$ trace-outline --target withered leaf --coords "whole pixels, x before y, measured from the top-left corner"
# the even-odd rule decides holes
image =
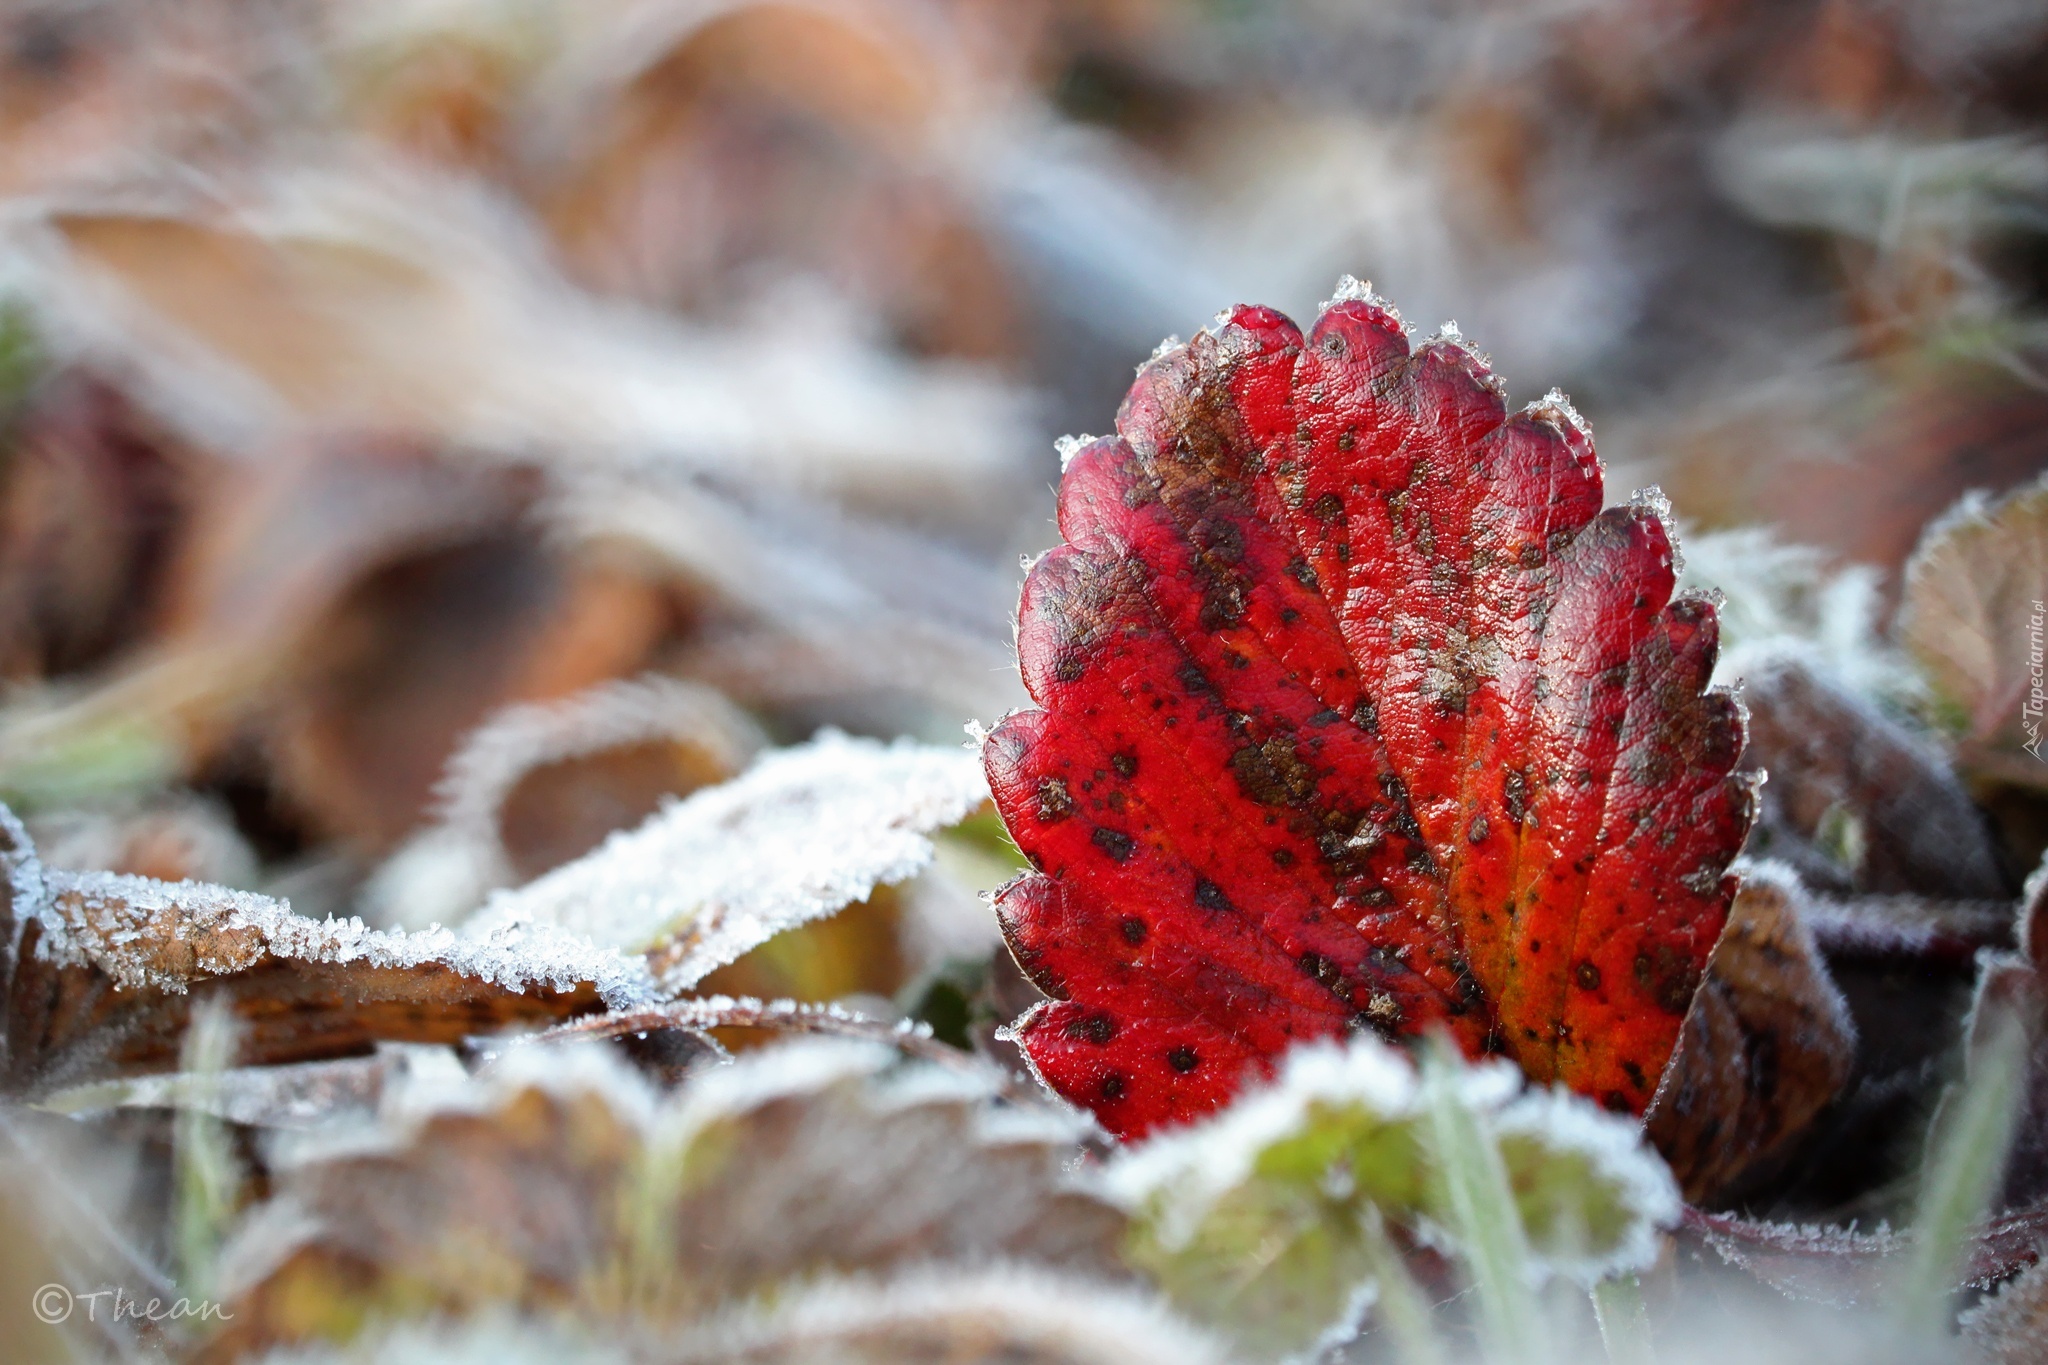
[[[888,1281],[828,1281],[777,1295],[768,1306],[731,1314],[686,1334],[673,1347],[652,1352],[661,1365],[897,1365],[903,1362],[1001,1362],[1005,1365],[1222,1365],[1229,1357],[1223,1346],[1147,1297],[1093,1280],[1056,1276],[1022,1264],[985,1269],[914,1272]]]
[[[2041,1365],[2048,1357],[2048,1266],[2036,1263],[1961,1316],[1962,1339],[1972,1344],[1986,1365]]]
[[[0,808],[9,896],[6,911],[4,1088],[19,1097],[83,1082],[173,1068],[195,1004],[224,1000],[236,1018],[243,1063],[298,1062],[368,1052],[377,1041],[447,1042],[644,1001],[652,988],[642,964],[546,927],[462,939],[445,930],[410,935],[369,930],[358,921],[313,921],[266,897],[205,884],[44,869],[18,820]]]
[[[697,793],[524,887],[494,896],[467,929],[481,933],[511,932],[522,926],[558,926],[623,951],[645,952],[664,991],[680,992],[784,930],[831,914],[882,886],[906,880],[927,865],[935,852],[928,834],[958,821],[987,799],[987,789],[971,754],[901,741],[891,746],[827,730],[807,745],[769,753],[738,778]]]
[[[797,1276],[999,1256],[1095,1275],[1114,1275],[1121,1216],[1062,1175],[1085,1125],[1051,1109],[994,1104],[999,1076],[899,1061],[892,1047],[814,1038],[753,1052],[662,1100],[600,1049],[517,1048],[477,1078],[389,1097],[380,1133],[338,1141],[313,1138],[280,1156],[275,1198],[256,1212],[224,1255],[234,1320],[209,1344],[207,1359],[226,1360],[261,1343],[347,1336],[369,1315],[468,1310],[491,1303],[674,1322],[690,1320]]]
[[[1795,875],[1778,865],[1750,863],[1738,866],[1742,882],[1700,988],[1695,994],[1673,1057],[1645,1121],[1648,1137],[1670,1164],[1688,1200],[1706,1203],[1782,1153],[1838,1094],[1855,1068],[1855,1026],[1801,915],[1804,898]]]
[[[2029,879],[2019,910],[2018,951],[1984,955],[1971,1015],[1968,1048],[1973,1061],[1992,1045],[1993,1035],[2009,1021],[2024,1029],[2028,1053],[2020,1073],[2020,1093],[2012,1097],[2017,1113],[2000,1196],[2000,1207],[2024,1207],[2048,1200],[2048,858]]]
[[[753,721],[711,688],[658,676],[605,683],[563,699],[505,707],[472,732],[449,761],[438,790],[439,820],[404,846],[374,876],[365,895],[381,921],[415,927],[456,920],[473,911],[490,891],[527,881],[588,852],[610,834],[639,824],[669,799],[727,780],[742,770],[766,742]]]
[[[1822,676],[1790,654],[1757,659],[1742,678],[1750,723],[1743,767],[1769,772],[1748,854],[1788,861],[1816,889],[1884,894],[1911,893],[1947,898],[2001,898],[2010,894],[1988,829],[1939,747],[1854,693]]]
[[[2048,478],[2042,478],[1998,500],[1971,493],[1928,528],[1908,565],[1898,627],[1900,638],[1917,658],[1937,698],[1937,719],[1957,738],[1959,763],[1975,777],[2048,791],[2048,764],[2042,757],[2044,702],[2034,683],[2048,583]]]

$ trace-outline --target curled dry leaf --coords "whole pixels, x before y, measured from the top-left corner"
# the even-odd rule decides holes
[[[747,715],[709,688],[662,677],[605,683],[559,701],[506,707],[473,732],[451,758],[439,787],[440,820],[416,837],[377,873],[365,895],[381,920],[415,926],[458,919],[476,908],[490,891],[529,880],[587,852],[613,832],[638,825],[667,799],[727,780],[744,768],[766,741]]]
[[[1750,724],[1743,766],[1768,772],[1748,853],[1790,862],[1810,885],[1826,890],[1968,899],[2005,897],[2009,892],[1989,830],[1939,748],[1844,687],[1837,685],[1790,653],[1754,659],[1742,680]]]
[[[584,1327],[555,1318],[522,1319],[494,1313],[456,1323],[407,1323],[374,1331],[348,1345],[283,1349],[263,1355],[264,1365],[558,1365],[566,1359],[581,1365],[891,1365],[984,1362],[1008,1365],[1221,1365],[1230,1358],[1222,1346],[1145,1295],[1020,1262],[970,1267],[925,1267],[882,1278],[826,1278],[780,1288],[758,1303],[730,1308],[677,1334],[637,1333],[617,1323]]]
[[[556,926],[624,951],[645,952],[664,991],[679,993],[784,930],[829,915],[884,885],[900,882],[921,870],[934,856],[930,832],[957,822],[985,800],[988,792],[970,754],[905,741],[888,745],[827,730],[808,744],[767,754],[738,779],[699,792],[584,856],[517,890],[497,894],[470,924],[466,932],[492,934],[527,926]]]
[[[1908,566],[1898,625],[1899,636],[1917,658],[1936,696],[1938,720],[1956,737],[1959,763],[1973,777],[2048,791],[2048,763],[2041,758],[2045,699],[2036,690],[2044,595],[2048,595],[2048,477],[1997,500],[1973,493],[1928,527]]]
[[[1708,1202],[1782,1155],[1848,1082],[1856,1061],[1856,1029],[1801,914],[1804,898],[1796,876],[1781,866],[1751,862],[1741,869],[1742,882],[1656,1098],[1645,1118],[1646,1135],[1670,1164],[1689,1202]]]
[[[1584,425],[1560,395],[1509,417],[1488,364],[1452,332],[1414,349],[1386,303],[1347,285],[1306,336],[1278,312],[1245,306],[1142,368],[1110,437],[1070,447],[1059,502],[1063,544],[1029,571],[1018,621],[1024,683],[1044,709],[1008,716],[983,747],[993,790],[1012,835],[1040,869],[1004,890],[997,907],[1020,963],[1055,1000],[1018,1025],[1025,1050],[1051,1085],[1127,1137],[1210,1110],[1291,1040],[1368,1026],[1390,1036],[1446,1026],[1470,1054],[1494,1050],[1625,1113],[1647,1107],[1735,891],[1725,871],[1752,819],[1751,782],[1734,774],[1743,728],[1734,698],[1707,687],[1717,648],[1714,606],[1673,592],[1673,555],[1655,498],[1604,512],[1600,470]]]
[[[1988,1365],[2039,1365],[2048,1355],[2048,1267],[2038,1262],[1961,1316],[1962,1336]]]
[[[2018,952],[1984,955],[1969,1026],[1968,1049],[1973,1064],[1993,1043],[1994,1035],[2009,1020],[2024,1029],[2029,1055],[2021,1071],[2021,1093],[2013,1098],[2018,1109],[1999,1200],[2002,1208],[2029,1206],[2048,1201],[2048,859],[2029,879],[2020,907]]]
[[[309,1140],[279,1160],[275,1198],[254,1216],[225,1254],[232,1319],[205,1354],[222,1361],[265,1343],[347,1335],[369,1314],[456,1312],[489,1304],[582,1310],[601,1322],[689,1319],[768,1290],[794,1276],[1005,1256],[1097,1276],[1112,1274],[1122,1218],[1061,1174],[1085,1125],[1050,1108],[992,1104],[999,1076],[900,1061],[893,1047],[819,1038],[756,1051],[663,1100],[599,1049],[517,1048],[479,1077],[393,1096],[377,1135]]]
[[[358,921],[314,921],[269,898],[200,883],[164,883],[133,876],[60,872],[43,868],[18,821],[0,809],[10,895],[7,922],[5,1088],[15,1094],[38,1094],[81,1082],[173,1068],[194,1006],[200,1000],[225,1000],[237,1019],[241,1061],[253,1064],[304,1061],[368,1051],[377,1041],[445,1042],[644,1001],[652,988],[643,965],[545,926],[459,939],[447,930],[411,935],[370,931]]]
[[[1002,1362],[1006,1365],[1221,1365],[1230,1358],[1222,1345],[1146,1296],[1085,1279],[1053,1275],[1029,1266],[1001,1265],[984,1269],[921,1271],[884,1281],[827,1281],[776,1296],[771,1305],[732,1313],[688,1332],[672,1347],[656,1352],[663,1365],[895,1365],[901,1362]]]
[[[1881,1305],[1896,1289],[1899,1264],[1916,1240],[1912,1232],[1762,1221],[1731,1213],[1711,1213],[1687,1207],[1681,1229],[1686,1238],[1711,1248],[1724,1260],[1790,1297],[1846,1306]],[[1990,1289],[2039,1261],[2044,1242],[2048,1242],[2048,1207],[1998,1215],[1972,1230],[1957,1288]]]

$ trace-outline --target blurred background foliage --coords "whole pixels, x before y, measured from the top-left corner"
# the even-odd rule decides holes
[[[1236,300],[1310,314],[1341,272],[1368,276],[1425,331],[1452,317],[1491,354],[1520,403],[1558,384],[1593,421],[1616,495],[1660,482],[1690,529],[1760,525],[1817,550],[1812,571],[1864,564],[1886,611],[1922,523],[1969,488],[2011,489],[2048,466],[2048,9],[2018,0],[843,0],[8,0],[0,26],[0,794],[28,813],[52,862],[240,884],[389,924],[455,917],[488,888],[527,879],[820,723],[943,741],[1023,700],[1009,652],[1018,558],[1049,543],[1056,435],[1107,429],[1134,362]],[[918,972],[994,942],[967,890],[999,876],[1002,840],[969,833],[926,879],[732,968],[731,989],[827,998],[918,989]],[[452,759],[518,704],[565,706],[507,742],[487,783]],[[620,709],[603,685],[652,675],[733,706]]]

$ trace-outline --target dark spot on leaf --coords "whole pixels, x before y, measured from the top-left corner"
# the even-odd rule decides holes
[[[1597,990],[1601,983],[1601,974],[1597,965],[1589,960],[1582,960],[1574,970],[1574,979],[1579,987],[1588,991]]]
[[[1040,821],[1051,823],[1064,819],[1073,812],[1074,803],[1064,780],[1056,777],[1048,777],[1041,780],[1037,787],[1038,813]]]
[[[1110,761],[1111,766],[1122,778],[1129,779],[1135,777],[1137,770],[1137,762],[1134,756],[1128,753],[1116,753],[1111,756]]]
[[[1325,492],[1317,497],[1311,506],[1311,513],[1322,521],[1333,522],[1341,516],[1344,510],[1342,501],[1335,493]]]
[[[1091,835],[1092,842],[1113,860],[1119,863],[1128,861],[1135,852],[1134,842],[1128,835],[1099,825]]]
[[[1100,1081],[1099,1092],[1103,1100],[1113,1102],[1121,1099],[1126,1092],[1127,1084],[1126,1078],[1122,1074],[1112,1072]]]
[[[1126,916],[1120,922],[1120,933],[1125,942],[1134,947],[1142,945],[1148,936],[1148,930],[1144,920],[1136,916]]]
[[[1225,911],[1232,908],[1230,901],[1220,887],[1211,880],[1197,877],[1194,896],[1197,903],[1205,908],[1215,911]]]
[[[1199,1064],[1199,1058],[1192,1048],[1181,1046],[1170,1051],[1167,1056],[1168,1063],[1175,1071],[1185,1074],[1193,1071]]]
[[[1115,1021],[1107,1013],[1094,1013],[1069,1022],[1065,1029],[1068,1036],[1100,1046],[1108,1044],[1114,1037],[1117,1031]]]

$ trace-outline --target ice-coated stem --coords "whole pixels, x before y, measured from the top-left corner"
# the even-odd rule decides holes
[[[1597,1324],[1611,1365],[1654,1365],[1655,1357],[1650,1334],[1648,1316],[1637,1277],[1632,1274],[1607,1278],[1594,1285],[1590,1294]]]
[[[1422,1290],[1408,1270],[1405,1260],[1386,1233],[1384,1220],[1377,1206],[1367,1205],[1362,1214],[1361,1239],[1379,1291],[1373,1311],[1384,1326],[1394,1346],[1396,1359],[1403,1365],[1443,1365],[1445,1357],[1434,1329],[1430,1306]]]
[[[175,1170],[175,1234],[179,1283],[188,1296],[207,1294],[211,1288],[215,1260],[224,1229],[235,1208],[243,1176],[222,1122],[202,1102],[179,1108],[174,1122],[173,1143]],[[182,1049],[181,1070],[194,1079],[195,1089],[202,1092],[232,1066],[237,1045],[236,1023],[226,1006],[210,1003],[194,1007]]]
[[[1442,1038],[1431,1038],[1424,1051],[1423,1082],[1435,1159],[1442,1186],[1443,1208],[1473,1280],[1488,1357],[1499,1362],[1535,1362],[1548,1356],[1532,1286],[1530,1249],[1500,1151],[1459,1095],[1454,1046]]]
[[[1983,1219],[2001,1178],[2016,1119],[2014,1097],[2020,1090],[2027,1053],[2027,1031],[2021,1020],[2005,1010],[1997,1018],[1981,1021],[1978,1035],[1990,1040],[1974,1058],[1965,1082],[1944,1103],[1924,1167],[1914,1221],[1915,1238],[1894,1302],[1894,1318],[1901,1328],[1926,1339],[1946,1334],[1950,1308],[1972,1228]]]

